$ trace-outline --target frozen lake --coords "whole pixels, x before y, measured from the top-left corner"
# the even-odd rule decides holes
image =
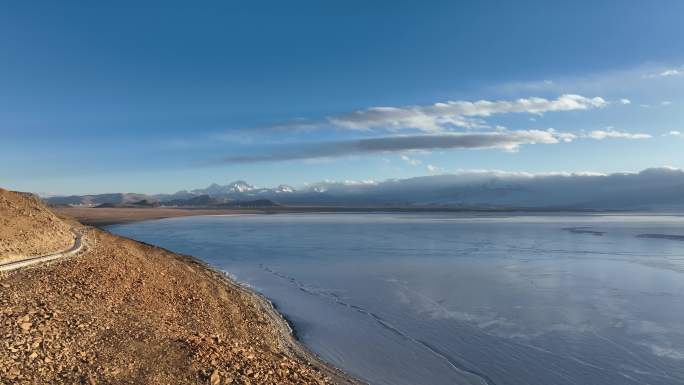
[[[201,258],[270,298],[295,327],[301,341],[327,361],[373,384],[491,384],[585,385],[684,384],[684,217],[663,215],[544,215],[374,214],[285,214],[267,215],[188,217],[110,226],[109,231]]]

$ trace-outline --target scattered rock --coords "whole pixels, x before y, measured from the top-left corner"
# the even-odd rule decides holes
[[[210,377],[210,384],[212,385],[216,385],[220,384],[221,378],[218,370],[214,370]]]
[[[212,385],[225,384],[253,384],[308,385],[329,383],[328,377],[302,358],[292,345],[287,327],[261,300],[193,259],[87,227],[82,227],[86,251],[74,258],[0,275],[0,384],[138,384],[155,385],[208,383]],[[2,208],[8,202],[0,200],[0,232],[5,224]],[[40,218],[38,210],[32,220]],[[157,274],[162,266],[165,274]],[[31,234],[27,227],[22,233]],[[356,383],[341,381],[347,385]]]

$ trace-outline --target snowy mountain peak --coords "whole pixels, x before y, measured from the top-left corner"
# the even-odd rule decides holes
[[[286,185],[280,184],[275,190],[276,193],[294,193],[295,191],[296,190],[292,187],[288,185]]]
[[[256,186],[253,186],[244,181],[239,180],[241,181],[236,181],[229,184],[230,185],[228,185],[224,187],[230,191],[228,192],[243,193],[248,192],[254,190]]]

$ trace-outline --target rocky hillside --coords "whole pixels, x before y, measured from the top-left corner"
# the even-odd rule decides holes
[[[66,384],[225,385],[360,385],[335,371],[326,367],[295,344],[285,324],[265,300],[251,293],[194,259],[93,229],[80,228],[89,247],[77,256],[34,268],[16,270],[9,273],[0,272],[0,326],[3,338],[0,344],[0,384]]]
[[[35,255],[45,254],[66,249],[73,245],[74,237],[70,230],[70,226],[63,222],[48,209],[43,204],[38,198],[32,195],[0,189],[0,260],[6,260]]]

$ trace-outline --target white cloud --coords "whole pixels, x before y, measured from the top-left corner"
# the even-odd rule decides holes
[[[491,170],[474,170],[423,176],[406,179],[392,179],[368,185],[349,185],[344,183],[332,182],[316,185],[317,191],[324,190],[343,201],[345,196],[363,197],[369,201],[380,202],[414,202],[422,204],[463,205],[512,207],[581,208],[649,208],[666,207],[679,208],[684,207],[684,197],[679,192],[684,181],[684,170],[668,167],[659,167],[636,172],[621,172],[610,174],[583,172],[579,173],[563,172],[537,174]]]
[[[668,106],[672,105],[672,102],[670,101],[662,101],[661,104],[663,106]]]
[[[673,130],[668,133],[663,135],[664,136],[668,136],[683,137],[684,135],[682,132],[675,130]]]
[[[312,143],[298,143],[272,148],[269,152],[227,156],[211,163],[248,163],[314,159],[326,159],[346,156],[391,153],[399,153],[402,160],[414,166],[420,165],[421,161],[409,157],[404,153],[418,151],[461,149],[498,149],[516,153],[523,145],[569,143],[579,139],[647,139],[653,137],[649,134],[618,131],[609,126],[607,129],[578,134],[557,131],[552,128],[547,129],[509,130],[502,128],[495,131],[481,132],[454,132],[435,134],[386,136],[362,139]]]
[[[621,98],[619,102],[624,105],[626,105],[631,104],[631,100],[624,98],[622,100]]]
[[[637,133],[631,133],[613,130],[614,129],[608,129],[606,130],[594,130],[585,136],[592,139],[600,140],[607,139],[647,139],[653,137],[649,134]]]
[[[553,144],[570,141],[577,136],[571,134],[558,132],[552,129],[544,130],[531,129],[514,131],[504,130],[485,132],[461,133],[449,133],[426,135],[412,135],[390,136],[342,141],[311,143],[305,143],[283,146],[271,152],[256,154],[235,155],[222,158],[215,162],[222,163],[248,163],[311,159],[329,158],[353,155],[364,155],[382,153],[399,153],[411,151],[421,151],[437,149],[501,149],[507,151],[517,151],[521,145],[542,144]]]
[[[384,107],[376,107],[333,116],[328,118],[328,122],[338,127],[355,130],[369,130],[378,129],[394,131],[405,129],[415,129],[427,132],[441,132],[453,127],[486,127],[486,123],[479,119],[497,114],[520,113],[537,114],[558,111],[586,110],[596,108],[603,108],[609,103],[600,97],[590,98],[573,94],[565,94],[553,100],[536,97],[519,99],[511,101],[492,101],[482,100],[473,102],[467,101],[452,101],[424,106]]]
[[[681,76],[684,72],[678,69],[667,69],[660,72],[645,75],[644,77],[650,79],[657,78],[670,77],[677,76]]]
[[[435,173],[439,171],[439,168],[431,164],[428,164],[426,167],[427,171],[430,173]]]
[[[404,161],[410,165],[415,166],[417,166],[421,164],[422,163],[421,161],[417,159],[411,158],[410,157],[405,155],[401,155],[400,158]]]
[[[573,140],[577,139],[577,135],[576,135],[572,133],[559,132],[552,128],[549,128],[547,131],[551,133],[560,141],[568,143],[573,141]]]

